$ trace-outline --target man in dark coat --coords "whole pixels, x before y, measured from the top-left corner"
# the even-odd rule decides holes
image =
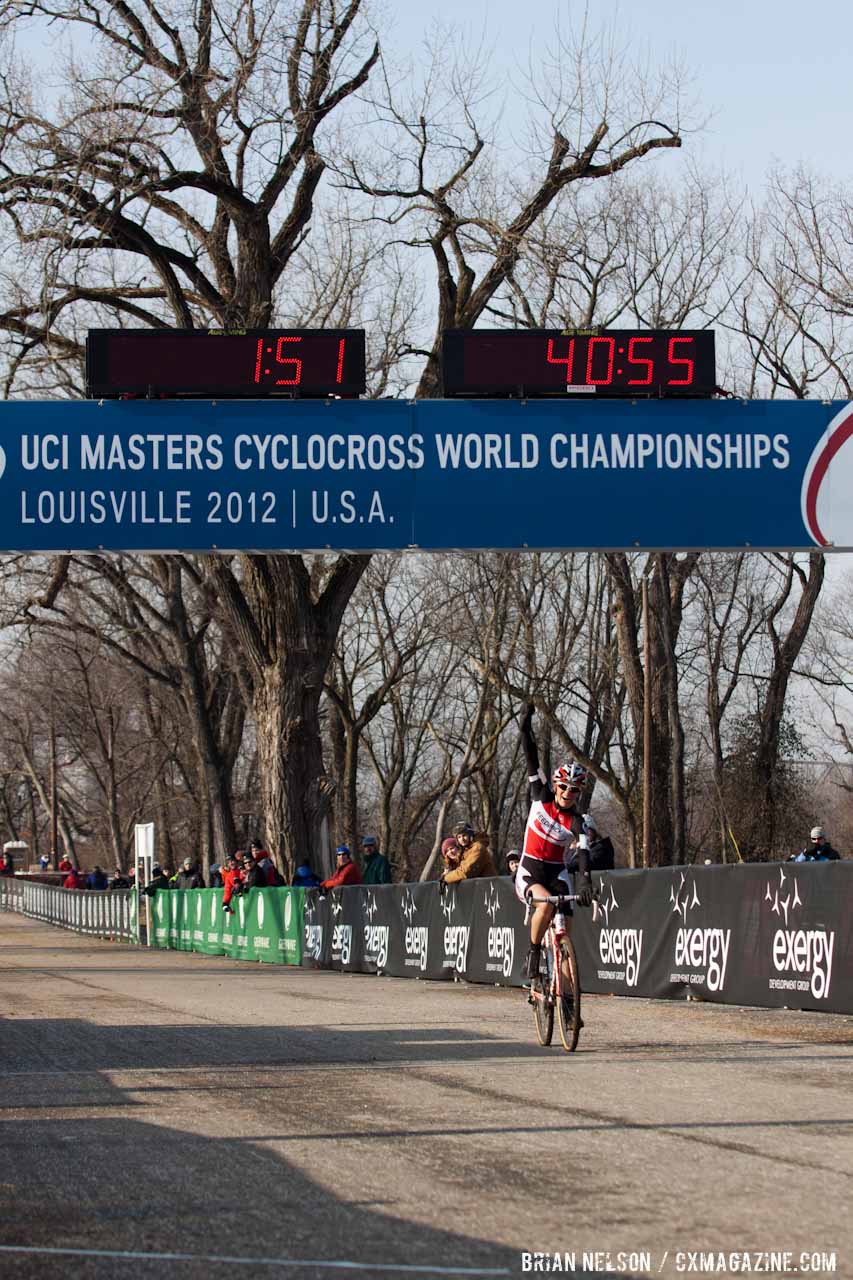
[[[377,838],[372,835],[367,835],[362,839],[363,853],[363,872],[362,877],[364,885],[392,884],[392,873],[389,861],[380,851]]]

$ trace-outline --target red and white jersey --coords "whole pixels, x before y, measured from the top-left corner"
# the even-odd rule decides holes
[[[523,854],[540,860],[562,864],[567,850],[574,845],[576,838],[585,846],[582,815],[573,808],[565,810],[557,806],[553,791],[537,776],[530,778],[533,801],[529,812],[524,837]]]

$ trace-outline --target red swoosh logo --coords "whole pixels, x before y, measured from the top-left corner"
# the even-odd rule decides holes
[[[820,545],[827,546],[828,542],[819,526],[816,511],[817,495],[825,475],[833,459],[842,447],[853,435],[853,410],[844,421],[836,428],[815,465],[808,484],[805,503],[806,519],[810,531]]]

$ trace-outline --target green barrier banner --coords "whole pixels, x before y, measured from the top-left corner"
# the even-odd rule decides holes
[[[248,925],[250,914],[248,909],[250,900],[256,891],[251,891],[250,894],[242,894],[231,899],[232,914],[230,918],[232,923],[233,937],[231,947],[225,952],[237,959],[246,960],[251,958]]]
[[[225,953],[222,939],[224,914],[222,908],[223,891],[220,889],[194,890],[196,922],[193,932],[193,949],[207,955],[221,955]]]
[[[152,903],[153,941],[155,946],[212,955],[225,954],[237,959],[277,964],[301,965],[303,944],[304,891],[299,888],[254,889],[231,900],[232,913],[225,913],[222,908],[222,890],[178,890],[158,891]]]
[[[161,890],[154,895],[151,904],[152,940],[154,946],[168,949],[170,945],[169,933],[170,923],[170,915],[169,892]]]
[[[249,958],[266,963],[289,964],[301,964],[302,942],[302,898],[304,891],[298,889],[278,888],[254,890],[245,898],[247,946]]]
[[[166,894],[169,920],[168,929],[168,945],[173,949],[179,949],[179,926],[178,921],[179,901],[177,892],[173,890],[158,891],[158,897],[161,892]]]
[[[267,889],[255,889],[245,896],[246,906],[248,946],[249,958],[266,963],[279,963],[278,944],[281,932],[283,915],[278,894]]]
[[[300,888],[288,888],[277,892],[277,902],[281,905],[282,917],[281,933],[278,940],[279,962],[301,966],[304,932],[303,926],[305,890]]]
[[[238,934],[238,920],[236,900],[232,899],[232,913],[227,913],[223,910],[221,916],[221,934],[222,954],[233,955],[235,940]]]
[[[194,913],[190,899],[191,895],[187,890],[172,890],[179,898],[178,916],[179,926],[179,949],[183,951],[193,951],[193,935]]]

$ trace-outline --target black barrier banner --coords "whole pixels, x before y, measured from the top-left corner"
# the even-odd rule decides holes
[[[853,877],[848,864],[784,863],[611,872],[597,877],[602,893],[590,913],[578,912],[574,937],[583,984],[587,991],[658,998],[676,997],[690,993],[704,999],[736,1004],[853,1012],[853,923]]]
[[[740,897],[739,933],[743,964],[734,997],[738,1002],[773,1007],[783,1006],[853,1013],[853,882],[848,865],[838,863],[785,865],[751,866]]]
[[[686,994],[727,1003],[853,1012],[853,874],[849,863],[805,864],[784,863],[614,871],[594,876],[600,894],[592,909],[575,911],[574,936],[585,991],[657,998],[683,998]],[[303,963],[360,972],[519,986],[529,941],[523,909],[508,878],[487,878],[440,887],[436,882],[400,886],[350,887],[321,896],[314,890],[305,895]]]
[[[331,942],[332,936],[331,907],[329,899],[315,890],[306,890],[304,898],[303,923],[303,966],[331,968]]]
[[[469,882],[473,890],[471,906],[472,935],[465,975],[468,980],[506,985],[520,985],[528,946],[528,932],[524,927],[524,907],[515,894],[513,883],[508,877]]]
[[[594,876],[600,895],[590,911],[576,910],[573,932],[583,990],[626,995],[667,995],[660,979],[665,968],[666,934],[667,913],[661,909],[655,914],[656,896],[648,891],[647,872],[610,872]],[[660,989],[652,991],[654,982],[661,983]]]
[[[394,976],[422,978],[435,980],[450,977],[453,971],[444,968],[443,935],[445,920],[441,910],[442,900],[435,883],[403,885],[400,894],[389,901],[392,913],[390,941],[386,972]]]

